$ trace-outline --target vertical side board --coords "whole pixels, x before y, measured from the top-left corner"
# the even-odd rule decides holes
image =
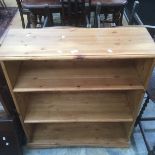
[[[154,66],[154,59],[138,59],[136,63],[135,64],[136,69],[139,76],[139,78],[144,86],[145,91],[136,90],[127,92],[127,98],[133,113],[133,122],[132,124],[128,124],[126,125],[126,129],[130,129],[129,130],[128,134],[129,132],[128,138],[130,138],[133,129],[136,121],[136,119],[139,113],[139,111],[141,107],[141,103],[142,103],[145,92],[147,90],[147,86],[149,82],[149,80],[151,76]]]
[[[26,135],[29,140],[31,133],[31,126],[27,126],[25,125],[23,119],[24,121],[24,118],[26,110],[26,105],[28,104],[24,104],[24,99],[27,99],[24,96],[24,94],[21,95],[17,94],[14,93],[13,90],[14,85],[18,76],[18,74],[20,70],[20,68],[22,64],[23,63],[19,61],[9,62],[2,62],[1,60],[1,64],[3,72],[5,77],[11,94],[17,111],[22,125]]]
[[[142,59],[138,60],[136,64],[135,63],[137,71],[141,81],[143,84],[146,91],[148,85],[149,79],[152,73],[154,65],[154,59],[143,59],[141,60]]]

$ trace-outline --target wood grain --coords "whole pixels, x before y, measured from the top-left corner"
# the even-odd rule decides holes
[[[150,78],[153,71],[154,65],[154,59],[143,59],[145,60],[141,59],[143,60],[138,60],[136,64],[137,72],[139,76],[139,77],[143,84],[145,89],[147,89],[148,84],[149,80],[149,78]]]
[[[106,93],[101,92],[89,93],[91,92],[74,93],[68,92],[70,93],[32,93],[30,97],[29,98],[29,105],[26,114],[24,123],[40,123],[55,122],[59,123],[66,122],[125,122],[129,121],[131,122],[133,121],[131,109],[129,107],[127,101],[127,99],[124,93],[110,93],[112,92]]]
[[[16,83],[13,92],[21,92],[44,91],[76,91],[99,90],[125,90],[140,89],[144,89],[143,84],[138,80],[138,75],[135,68],[130,61],[114,61],[90,62],[84,61],[86,62],[64,62],[57,65],[59,63],[49,62],[50,61],[44,62],[35,62],[31,61],[29,62],[25,62],[22,67],[21,72],[20,72]]]
[[[9,30],[1,47],[0,52],[0,60],[48,60],[57,59],[61,60],[68,59],[92,59],[96,58],[100,59],[115,58],[155,58],[155,45],[151,37],[145,28],[141,27],[120,27],[118,28],[104,28],[97,29],[93,28],[89,29],[85,28],[76,28],[58,29],[54,28],[46,29],[13,29]]]
[[[22,126],[28,140],[29,140],[30,137],[28,136],[30,136],[28,130],[27,130],[23,120],[24,115],[25,117],[25,113],[26,105],[22,102],[23,100],[17,95],[16,97],[16,95],[13,91],[13,87],[15,80],[16,79],[18,74],[17,75],[18,71],[20,62],[16,62],[11,65],[9,63],[1,62],[1,66],[3,70],[4,75],[9,88],[10,92],[16,108],[18,115],[19,113],[19,118],[21,122]],[[19,104],[18,100],[19,102],[20,100],[20,106]]]
[[[23,62],[19,61],[14,61],[8,62],[10,61],[5,61],[4,63],[7,73],[9,77],[11,87],[13,88],[17,79],[19,71],[20,71],[21,63]]]
[[[69,28],[63,29],[59,28],[39,29],[12,29],[7,32],[0,48],[0,57],[1,65],[17,110],[22,125],[28,139],[28,145],[34,147],[69,146],[90,146],[127,147],[141,103],[153,66],[153,62],[155,58],[155,45],[151,37],[145,28],[141,27],[122,27],[118,28],[90,29],[80,28]]]
[[[92,146],[117,147],[128,147],[128,142],[124,129],[123,124],[119,123],[96,123],[98,124],[92,123],[86,123],[82,124],[77,123],[71,124],[66,124],[61,123],[63,124],[37,124],[33,126],[34,130],[33,134],[32,139],[28,144],[28,146],[35,147],[44,148],[55,146]]]
[[[145,91],[131,91],[127,93],[128,101],[130,104],[130,106],[132,110],[133,120],[132,124],[126,126],[126,128],[129,132],[128,133],[128,138],[130,138],[135,124],[137,117],[141,108],[141,105],[143,101],[144,97],[144,95]],[[148,71],[149,73],[149,70]]]

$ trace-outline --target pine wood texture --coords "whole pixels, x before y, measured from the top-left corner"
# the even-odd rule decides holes
[[[17,110],[22,124],[28,139],[28,145],[32,147],[70,146],[88,146],[127,147],[137,115],[139,111],[142,98],[151,74],[155,57],[155,45],[152,39],[146,29],[142,27],[122,27],[118,28],[90,29],[80,28],[69,28],[63,29],[59,28],[35,29],[13,29],[8,32],[3,41],[0,50],[0,57],[1,65]]]
[[[126,147],[128,146],[128,142],[124,128],[124,124],[120,123],[116,123],[112,124],[108,123],[100,124],[102,123],[93,124],[95,123],[85,123],[81,124],[77,123],[71,124],[61,123],[63,124],[38,124],[34,125],[34,131],[32,137],[32,138],[28,144],[28,146],[40,148],[40,147],[45,148],[53,146],[94,146],[115,147]]]
[[[19,65],[16,65],[20,63],[18,62],[14,62],[16,63],[12,64],[12,66],[8,64],[1,61],[1,65],[5,78],[9,88],[11,94],[15,105],[17,111],[19,115],[19,118],[23,127],[25,133],[28,139],[29,139],[28,127],[27,129],[26,129],[23,119],[23,118],[25,114],[25,110],[26,108],[24,104],[22,104],[22,98],[21,100],[19,96],[15,96],[17,95],[13,92],[13,87],[16,77],[19,74],[17,74],[19,67]],[[20,100],[20,106],[19,104],[18,100],[19,102]]]
[[[22,66],[16,83],[14,87],[14,92],[21,92],[44,91],[75,91],[98,90],[127,90],[140,89],[144,89],[143,84],[139,81],[137,72],[132,62],[124,61],[83,61],[49,62],[50,61],[44,62],[35,62],[31,61],[29,62],[25,62]]]
[[[88,92],[74,93],[69,92],[67,93],[32,93],[30,98],[29,96],[29,105],[26,114],[24,123],[45,123],[52,122],[50,123],[56,122],[60,123],[65,122],[123,122],[128,121],[132,122],[133,121],[131,109],[129,108],[126,95],[123,93],[110,93],[112,92],[107,93],[103,92],[93,93]]]
[[[88,58],[86,59],[103,58],[105,59],[110,58],[144,58],[149,57],[147,58],[155,57],[155,45],[151,37],[148,33],[146,29],[142,27],[120,27],[118,28],[102,28],[98,29],[76,28],[58,29],[54,28],[40,29],[11,29],[6,36],[1,47],[0,52],[0,60],[24,60],[31,59],[36,60],[69,59],[81,59]]]

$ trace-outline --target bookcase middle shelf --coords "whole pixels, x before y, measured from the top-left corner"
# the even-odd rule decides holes
[[[70,92],[59,92],[51,93],[47,92],[41,93],[27,93],[23,95],[25,95],[27,99],[23,104],[27,104],[25,114],[24,122],[27,123],[53,123],[57,122],[61,123],[68,122],[132,122],[133,120],[132,113],[129,104],[127,100],[127,96],[125,92]]]

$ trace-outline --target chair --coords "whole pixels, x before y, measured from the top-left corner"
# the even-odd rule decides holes
[[[43,19],[47,19],[46,20],[48,24],[47,26],[54,26],[53,19],[53,13],[60,13],[61,11],[61,6],[62,8],[60,1],[61,0],[23,0],[22,5],[25,8],[30,10],[31,14],[31,15],[34,20],[32,20],[33,27],[34,27],[37,21],[37,20],[36,16],[37,18],[39,15],[40,22],[41,22],[44,23],[44,20],[43,21],[43,22],[41,21],[41,17],[46,17],[44,18]]]
[[[61,17],[62,25],[68,25],[82,27],[90,27],[90,14],[91,0],[87,1],[83,0],[63,0],[61,1],[62,5],[62,15]]]
[[[30,26],[30,13],[28,9],[25,9],[23,8],[21,2],[22,4],[22,0],[16,0],[20,15],[22,24],[23,29],[24,28],[29,28]],[[27,24],[25,24],[24,15],[28,16],[27,17]]]
[[[96,8],[94,22],[95,27],[100,27],[101,23],[113,23],[113,25],[120,26],[122,25],[122,21],[124,9],[126,4],[127,4],[127,0],[92,0],[92,6],[95,6]],[[109,20],[108,17],[109,14],[112,14],[112,19]],[[101,14],[105,15],[104,16],[104,18],[105,19],[101,20]]]
[[[59,1],[59,0],[26,0],[16,0],[18,5],[19,10],[21,17],[23,28],[25,28],[25,24],[23,15],[26,14],[27,16],[28,23],[26,27],[28,27],[29,29],[30,25],[34,28],[37,27],[38,23],[40,26],[41,27],[48,26],[52,26],[53,24],[53,18],[52,13],[54,12],[58,12],[59,9],[60,11],[61,5]]]

